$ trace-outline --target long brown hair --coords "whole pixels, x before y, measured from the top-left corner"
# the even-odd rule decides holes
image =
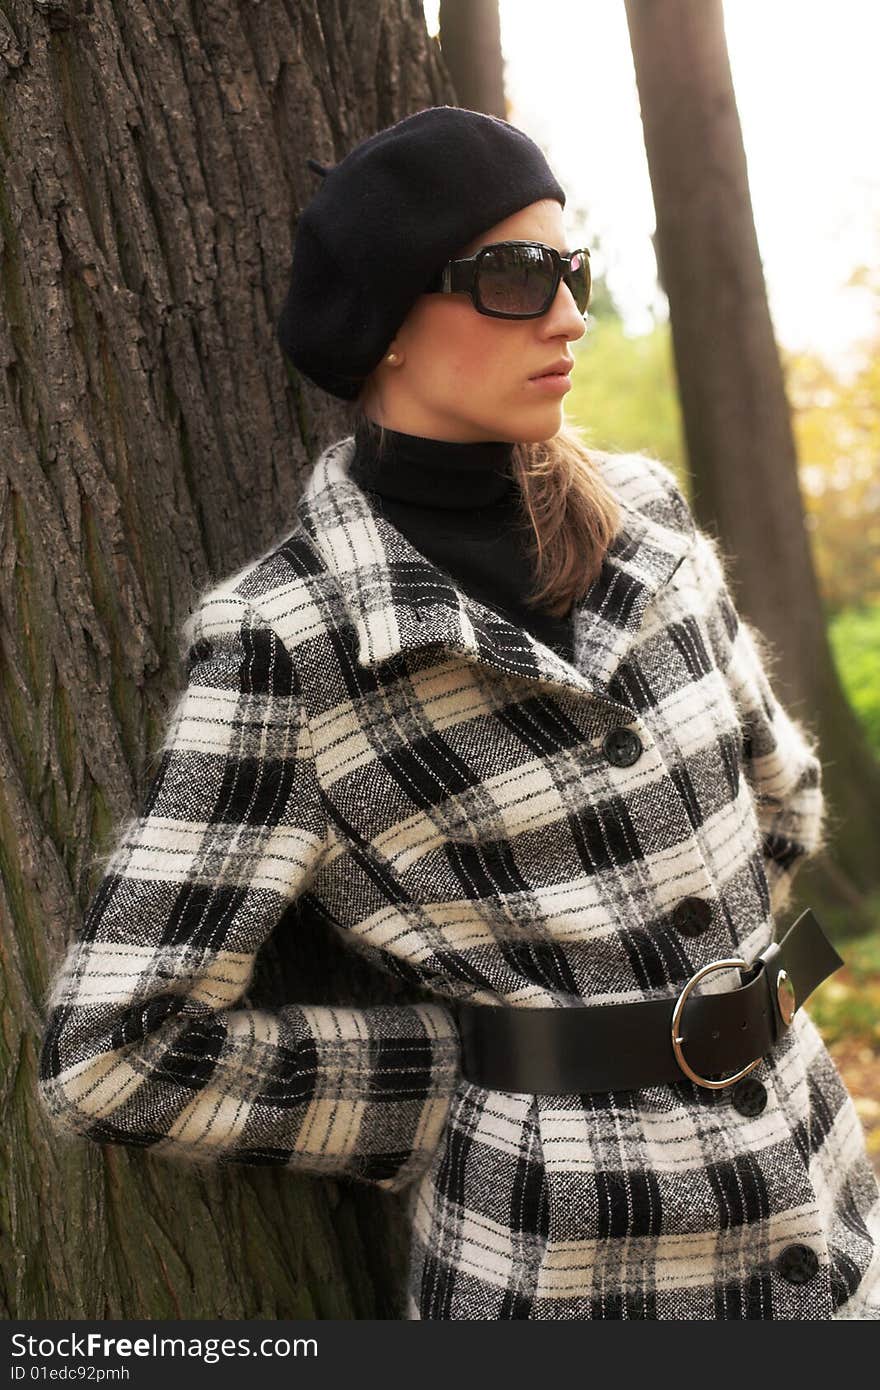
[[[556,617],[566,616],[573,602],[581,598],[597,576],[607,550],[621,523],[618,501],[600,473],[595,451],[588,447],[580,428],[565,421],[555,436],[543,442],[514,443],[512,466],[521,497],[521,525],[531,536],[533,587],[525,602]],[[364,430],[380,455],[383,451],[386,430],[365,413],[362,396],[350,406],[350,430]]]

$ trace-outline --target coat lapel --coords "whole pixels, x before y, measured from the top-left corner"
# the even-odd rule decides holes
[[[437,643],[474,661],[487,663],[503,672],[601,696],[642,625],[648,604],[676,570],[694,539],[694,525],[688,507],[677,507],[664,492],[663,521],[638,506],[640,491],[656,500],[662,486],[637,455],[595,455],[621,506],[622,523],[597,577],[574,611],[574,666],[524,629],[464,592],[451,576],[420,553],[376,508],[348,471],[355,452],[354,436],[347,436],[325,450],[312,468],[296,510],[324,564],[337,583],[357,634],[359,665],[371,668],[402,654]]]

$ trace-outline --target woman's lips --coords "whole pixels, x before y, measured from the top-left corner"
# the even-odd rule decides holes
[[[571,379],[569,373],[550,373],[538,377],[530,378],[528,384],[537,389],[545,392],[563,394],[571,389]]]

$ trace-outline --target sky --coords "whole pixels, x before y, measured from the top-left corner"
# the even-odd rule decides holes
[[[877,328],[875,307],[867,292],[845,285],[855,267],[880,265],[880,92],[876,71],[880,42],[880,5],[862,0],[725,0],[723,11],[734,88],[743,134],[757,235],[777,340],[787,349],[815,351],[844,376],[857,367],[866,341]],[[540,144],[567,193],[566,214],[583,207],[586,218],[575,218],[575,227],[600,238],[601,255],[593,255],[594,272],[604,273],[629,333],[643,333],[652,327],[651,309],[666,317],[666,298],[658,291],[651,235],[655,219],[623,0],[499,0],[509,118]],[[428,31],[436,33],[438,3],[424,0]]]

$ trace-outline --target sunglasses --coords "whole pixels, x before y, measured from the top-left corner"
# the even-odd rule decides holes
[[[469,293],[477,311],[490,316],[513,319],[527,319],[541,316],[549,310],[556,296],[560,280],[564,279],[581,313],[586,315],[592,288],[589,249],[581,248],[562,255],[553,247],[542,243],[522,240],[510,240],[485,245],[474,256],[450,261],[429,282],[425,293]]]

